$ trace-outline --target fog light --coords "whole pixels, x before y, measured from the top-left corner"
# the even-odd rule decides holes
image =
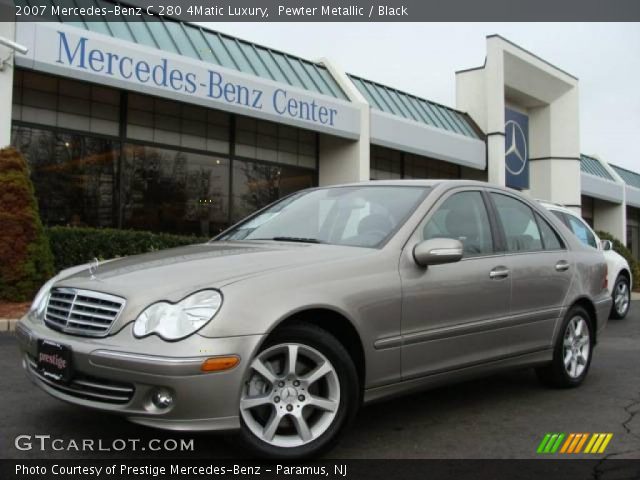
[[[153,405],[159,409],[164,409],[168,408],[172,405],[174,400],[171,392],[166,389],[157,389],[153,394],[151,398]]]

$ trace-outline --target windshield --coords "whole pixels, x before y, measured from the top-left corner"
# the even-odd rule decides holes
[[[395,232],[415,209],[430,189],[426,187],[414,186],[361,186],[328,188],[305,191],[294,194],[273,205],[217,238],[215,240],[266,240],[289,241],[378,248]]]

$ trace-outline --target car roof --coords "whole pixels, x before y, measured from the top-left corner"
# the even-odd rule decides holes
[[[445,184],[451,186],[469,186],[496,187],[483,181],[465,180],[453,179],[455,180],[441,179],[400,179],[398,180],[371,180],[367,181],[338,184],[320,188],[326,188],[352,186],[413,186],[434,187],[441,184]]]
[[[538,204],[539,203],[544,207],[549,210],[555,210],[563,212],[574,216],[578,216],[575,212],[563,205],[558,204],[550,202],[543,200],[538,200]]]

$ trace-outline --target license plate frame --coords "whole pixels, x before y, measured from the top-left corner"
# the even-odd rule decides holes
[[[46,378],[57,382],[68,383],[71,379],[73,375],[72,360],[72,349],[68,346],[44,339],[39,339],[37,346],[37,366],[38,372]]]

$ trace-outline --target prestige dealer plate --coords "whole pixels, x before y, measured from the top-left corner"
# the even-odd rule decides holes
[[[39,371],[46,377],[56,381],[66,382],[70,380],[72,371],[71,364],[71,349],[67,346],[46,340],[38,340],[37,365]]]

